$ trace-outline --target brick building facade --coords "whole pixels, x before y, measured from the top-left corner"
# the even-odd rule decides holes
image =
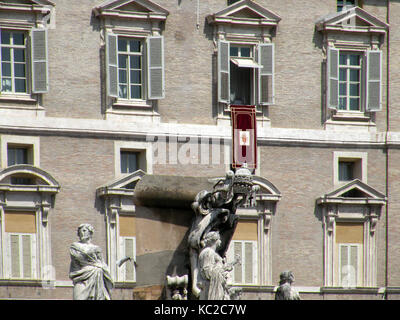
[[[257,113],[257,168],[254,172],[259,189],[257,205],[239,209],[240,222],[233,242],[241,250],[242,266],[234,271],[231,282],[243,288],[243,299],[271,299],[281,271],[293,270],[300,295],[305,299],[398,299],[400,292],[399,250],[400,206],[400,93],[397,73],[400,69],[400,58],[395,54],[400,48],[400,4],[397,0],[313,1],[265,0],[252,1],[126,0],[105,1],[98,0],[12,0],[0,2],[1,53],[0,136],[0,235],[1,251],[0,272],[0,298],[25,299],[72,299],[72,283],[68,278],[70,258],[69,245],[77,240],[76,229],[82,223],[90,223],[95,229],[93,242],[101,247],[115,281],[113,299],[156,299],[166,297],[165,275],[187,273],[186,237],[193,215],[189,207],[140,206],[134,203],[135,186],[146,176],[208,178],[223,177],[230,168],[231,137],[230,104],[256,105]],[[117,268],[116,263],[125,254],[134,255],[136,263]]]

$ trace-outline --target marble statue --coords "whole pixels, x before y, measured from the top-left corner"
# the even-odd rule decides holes
[[[91,243],[94,230],[90,224],[81,224],[78,228],[77,234],[79,238],[79,242],[74,242],[70,247],[70,252],[71,260],[69,277],[73,282],[74,286],[73,293],[73,300],[111,300],[111,290],[113,287],[113,282],[108,267],[104,262],[102,257],[101,250],[98,246]]]
[[[294,276],[292,272],[290,271],[285,271],[280,274],[280,282],[275,295],[275,300],[300,300],[300,297],[297,291],[292,285],[294,281]]]
[[[191,271],[191,278],[192,282],[191,289],[195,298],[215,297],[219,294],[206,294],[202,293],[204,285],[200,282],[205,279],[200,275],[199,266],[200,253],[205,250],[204,240],[209,232],[217,231],[220,238],[219,245],[215,247],[215,254],[222,259],[224,259],[237,224],[238,218],[235,213],[238,207],[247,201],[257,189],[253,184],[251,172],[244,166],[235,172],[229,171],[224,178],[217,181],[214,186],[212,191],[202,190],[196,195],[195,200],[192,204],[192,208],[195,213],[195,217],[193,221],[189,232],[188,241]],[[215,259],[216,264],[219,259]],[[209,250],[205,251],[210,254]]]
[[[237,263],[239,259],[237,259],[231,264],[226,263],[225,260],[217,252],[221,244],[220,234],[216,231],[212,231],[206,234],[202,242],[203,248],[200,253],[199,258],[199,264],[201,279],[201,283],[202,289],[200,295],[200,300],[230,300],[230,289],[227,282],[228,273],[233,270],[233,265]]]

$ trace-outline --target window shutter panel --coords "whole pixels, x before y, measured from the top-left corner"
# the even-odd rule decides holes
[[[356,286],[357,285],[358,273],[358,246],[353,246],[353,245],[349,247],[350,253],[350,264],[352,268],[351,278],[351,282],[352,286]]]
[[[148,73],[148,99],[161,99],[165,97],[165,92],[164,69],[164,54],[163,45],[164,45],[162,36],[152,36],[147,38],[147,51]]]
[[[19,235],[10,235],[10,241],[11,261],[11,273],[10,273],[12,278],[20,278],[20,240]]]
[[[0,65],[0,94],[2,91],[2,77],[1,62]],[[0,27],[0,44],[1,44],[2,36],[2,30]],[[1,45],[0,46],[0,62],[2,61],[2,57],[1,50],[2,52],[1,48]]]
[[[135,238],[125,238],[125,256],[128,256],[135,260]],[[135,279],[134,275],[135,273],[134,267],[134,263],[131,259],[131,261],[127,261],[125,264],[125,280],[128,281],[134,281]]]
[[[32,67],[32,93],[44,93],[48,92],[49,88],[48,81],[48,60],[47,37],[47,29],[32,29],[31,34],[31,45]]]
[[[339,104],[339,50],[334,48],[328,47],[327,64],[327,104],[328,108],[337,109]]]
[[[244,265],[245,271],[245,283],[253,283],[253,243],[249,242],[245,242],[244,244],[245,248],[245,257],[244,261],[245,267]]]
[[[32,278],[32,264],[31,258],[32,254],[31,245],[31,236],[29,235],[22,235],[22,252],[23,272],[23,278]]]
[[[121,268],[119,269],[121,269],[119,273],[119,279],[121,279],[121,281],[134,281],[136,280],[135,273],[135,266],[134,262],[136,259],[136,238],[134,237],[120,237],[120,257],[118,258],[123,258],[127,256],[131,257],[133,260],[125,262]]]
[[[239,241],[235,241],[234,244],[234,257],[239,256],[239,261],[242,263],[234,265],[234,282],[237,283],[241,283],[242,281],[242,266],[243,262],[242,247],[242,243]]]
[[[267,43],[265,44],[260,44],[258,50],[258,62],[263,67],[259,69],[258,94],[259,104],[263,105],[267,105],[274,104],[274,43]]]
[[[226,41],[219,40],[218,45],[218,101],[222,103],[230,103],[230,43]]]
[[[379,111],[382,109],[381,88],[382,58],[382,52],[379,50],[372,50],[367,52],[367,67],[366,102],[366,111]]]
[[[111,34],[113,33],[108,33],[106,39],[106,53],[107,85],[107,93],[109,97],[118,97],[118,64],[117,43],[118,39],[117,35]]]

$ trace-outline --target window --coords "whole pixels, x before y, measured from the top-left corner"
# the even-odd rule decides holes
[[[322,33],[323,40],[326,57],[322,75],[325,79],[324,92],[324,105],[323,116],[325,120],[325,129],[335,130],[339,128],[349,128],[367,131],[376,131],[375,112],[382,111],[382,101],[383,97],[382,86],[382,48],[389,25],[359,7],[362,2],[356,1],[352,9],[344,11],[332,13],[320,18],[316,22],[316,29]],[[338,2],[340,6],[352,4],[347,1]]]
[[[27,65],[26,42],[26,34],[23,32],[12,31],[3,29],[1,32],[1,79],[2,79],[1,88],[1,92],[22,93],[27,93]]]
[[[5,212],[5,224],[6,252],[6,262],[8,273],[9,271],[8,277],[12,279],[37,279],[36,265],[37,261],[36,254],[37,250],[36,245],[37,242],[36,219],[35,213],[27,212]]]
[[[228,0],[227,2],[228,6],[233,4],[241,0]]]
[[[26,147],[17,146],[9,145],[7,149],[8,165],[9,166],[19,164],[27,164],[29,163],[28,158],[28,148]]]
[[[121,163],[121,173],[130,173],[134,172],[139,169],[138,166],[138,162],[140,154],[139,152],[125,151],[121,151],[121,157],[120,155]]]
[[[8,29],[1,29],[1,90],[2,94],[11,95],[17,95],[35,93],[43,93],[48,92],[47,47],[47,29],[33,29],[25,32]],[[29,33],[31,43],[30,47],[27,46],[28,38]],[[31,47],[31,53],[27,50]]]
[[[350,181],[354,179],[354,162],[350,161],[339,161],[339,181]]]
[[[257,244],[258,240],[258,225],[257,220],[250,221],[242,220],[238,224],[231,242],[227,252],[228,261],[233,261],[237,255],[240,263],[235,265],[230,276],[231,282],[234,284],[258,284],[258,248]]]
[[[273,104],[274,98],[273,90],[274,58],[274,45],[271,43],[261,43],[256,46],[252,45],[240,45],[232,42],[220,40],[218,53],[219,69],[219,84],[218,88],[219,102],[230,104],[247,105],[252,105],[256,104],[264,105]],[[258,56],[257,60],[254,58]]]
[[[164,67],[163,36],[152,36],[142,39],[123,37],[109,33],[107,37],[108,75],[108,96],[122,99],[133,100],[160,99],[164,98]],[[147,90],[145,90],[143,63],[144,45],[144,40],[146,48],[147,73],[146,77],[148,80],[146,86]]]
[[[136,185],[145,174],[141,169],[129,174],[124,175],[117,179],[98,188],[96,191],[97,196],[101,198],[104,203],[106,227],[107,245],[107,255],[108,263],[112,277],[118,283],[124,283],[123,285],[135,284],[136,279],[136,225],[137,223],[135,213],[136,208],[133,201],[134,197],[134,189]],[[128,261],[127,257],[131,258]]]
[[[164,49],[164,40],[162,31],[169,12],[159,5],[149,0],[142,0],[138,1],[132,0],[116,0],[105,2],[93,8],[94,16],[100,20],[102,45],[104,49],[104,67],[102,71],[106,80],[104,88],[107,97],[104,101],[103,109],[107,119],[116,120],[126,119],[127,116],[134,116],[137,121],[160,122],[160,115],[157,111],[158,100],[165,98]]]
[[[351,112],[377,111],[381,110],[381,50],[367,50],[364,54],[354,53],[349,53],[329,46],[328,51],[328,82],[327,86],[328,90],[328,106],[339,111],[353,111]],[[366,74],[365,80],[362,74]]]
[[[243,105],[248,105],[252,104],[253,100],[253,91],[252,80],[254,76],[254,67],[259,67],[259,64],[254,63],[253,52],[253,47],[249,46],[240,46],[231,44],[230,49],[230,69],[231,73],[230,78],[230,103],[233,104]]]
[[[52,272],[51,247],[48,216],[54,206],[55,196],[59,191],[60,187],[57,181],[48,173],[31,165],[9,166],[0,171],[0,240],[0,279],[31,281],[38,285],[42,285],[42,280],[55,280]],[[22,176],[38,184],[32,185],[9,185],[10,178]]]
[[[118,97],[124,99],[143,99],[143,74],[142,65],[143,45],[142,41],[135,39],[122,37],[118,37],[118,65],[119,87]]]
[[[355,287],[361,285],[363,277],[363,257],[364,227],[363,223],[336,222],[336,249],[338,281],[339,286],[346,287]]]
[[[361,92],[361,56],[357,54],[344,53],[340,52],[339,59],[339,110],[359,111],[361,106],[360,102]]]
[[[356,0],[337,0],[337,10],[338,12],[342,11],[346,7],[353,7],[358,5],[358,1]]]
[[[153,157],[153,151],[151,142],[118,141],[114,142],[115,162],[115,175],[118,176],[124,175],[135,172],[140,169],[148,173],[152,173]]]
[[[218,103],[216,105],[217,123],[230,124],[230,105],[249,105],[254,106],[257,114],[257,120],[264,122],[271,122],[264,111],[264,106],[269,106],[275,104],[274,83],[274,37],[276,33],[276,28],[281,18],[270,10],[252,1],[228,1],[228,6],[220,11],[207,16],[207,22],[214,27],[214,40],[216,44],[216,94]]]
[[[334,185],[337,185],[357,179],[364,182],[367,182],[367,152],[334,152],[334,160],[333,158],[334,166]]]
[[[134,216],[123,215],[119,215],[119,255],[118,260],[123,259],[126,257],[130,257],[131,259],[127,261],[119,268],[118,277],[118,281],[134,282],[136,279],[135,265],[136,257],[136,224]]]
[[[54,13],[53,3],[46,1],[36,0],[33,5],[31,2],[17,1],[9,1],[2,6],[3,15],[0,19],[0,57],[1,63],[0,80],[0,101],[11,100],[18,100],[26,104],[24,110],[32,110],[32,115],[35,111],[44,109],[36,102],[40,101],[36,94],[47,93],[49,88],[48,73],[47,30],[48,26],[54,27]],[[22,108],[12,107],[7,103],[7,109],[17,109],[20,114]],[[52,23],[48,23],[51,19]]]
[[[323,219],[324,244],[323,248],[324,260],[324,286],[331,287],[351,288],[356,287],[373,287],[377,285],[377,249],[376,242],[378,230],[377,226],[382,208],[387,201],[385,195],[381,193],[359,180],[354,180],[341,185],[335,190],[317,199],[317,205],[320,206]]]
[[[0,146],[1,167],[5,168],[9,166],[20,164],[29,164],[38,167],[40,166],[40,158],[39,153],[40,145],[40,141],[39,137],[21,136],[1,135],[0,138],[1,143]]]

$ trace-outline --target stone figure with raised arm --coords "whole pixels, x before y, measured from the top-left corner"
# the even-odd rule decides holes
[[[236,214],[236,210],[240,205],[248,200],[251,195],[257,189],[253,186],[251,172],[246,168],[241,168],[235,173],[229,170],[224,179],[219,179],[215,184],[212,191],[202,190],[196,195],[195,200],[192,205],[195,215],[188,237],[188,241],[191,269],[191,277],[192,283],[191,287],[192,293],[198,299],[202,290],[199,269],[199,255],[202,248],[201,244],[206,235],[212,231],[218,231],[220,238],[220,244],[216,249],[216,253],[222,258],[224,258],[238,221]]]
[[[71,260],[69,277],[73,282],[74,286],[73,293],[73,300],[111,300],[111,290],[113,287],[113,283],[108,266],[104,262],[102,257],[101,250],[98,246],[91,243],[94,230],[90,224],[81,224],[78,228],[77,234],[79,238],[79,242],[74,242],[70,247],[70,252]]]

